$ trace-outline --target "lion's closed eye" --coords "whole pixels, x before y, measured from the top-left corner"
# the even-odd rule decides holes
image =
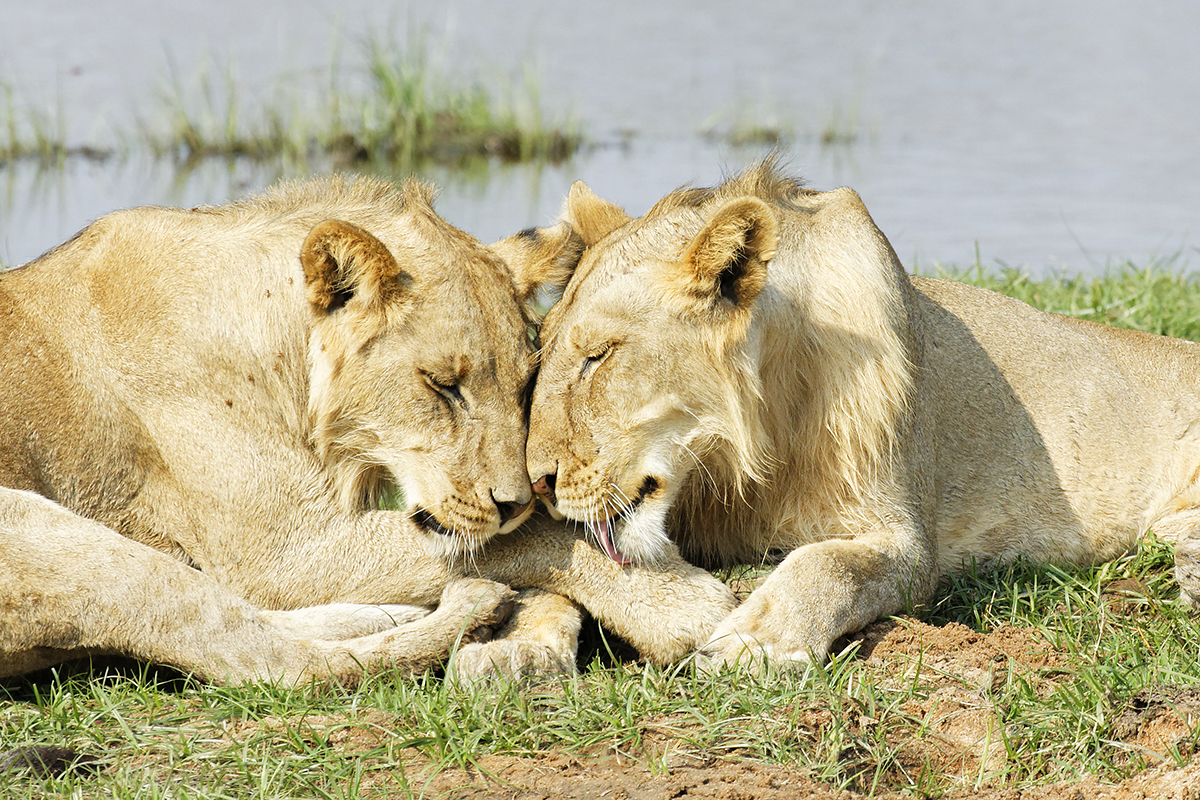
[[[439,379],[427,373],[423,375],[426,383],[434,393],[438,394],[451,408],[465,408],[467,403],[457,380],[451,380]]]
[[[615,343],[608,343],[590,352],[592,353],[584,356],[580,372],[580,379],[584,379],[594,371],[595,367],[605,360],[611,353],[615,346]]]

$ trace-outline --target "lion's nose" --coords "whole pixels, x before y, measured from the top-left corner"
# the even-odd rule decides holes
[[[554,493],[556,477],[556,474],[548,474],[541,477],[532,484],[533,493],[544,496],[552,495]]]

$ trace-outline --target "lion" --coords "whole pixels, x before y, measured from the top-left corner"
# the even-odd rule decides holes
[[[714,188],[675,190],[635,220],[579,183],[571,188],[564,216],[587,245],[582,261],[543,326],[543,362],[533,397],[527,455],[535,488],[560,514],[583,523],[614,562],[646,564],[675,551],[702,567],[778,563],[700,649],[711,667],[731,663],[797,665],[825,659],[838,639],[877,619],[928,601],[943,576],[1024,559],[1084,566],[1125,554],[1149,529],[1177,545],[1176,574],[1186,600],[1200,598],[1200,345],[1045,313],[1008,297],[960,283],[908,275],[853,190],[809,191],[769,159]]]
[[[525,231],[488,248],[439,218],[424,184],[335,177],[288,184],[228,206],[192,209],[142,208],[112,213],[29,264],[0,274],[0,636],[0,676],[20,674],[74,657],[114,653],[175,667],[206,681],[233,684],[262,680],[352,685],[381,670],[422,671],[442,662],[455,645],[466,670],[571,669],[581,613],[577,603],[662,662],[699,645],[733,606],[732,596],[712,578],[681,561],[665,571],[620,569],[570,528],[540,517],[527,522],[534,505],[525,460],[526,407],[536,363],[530,300],[543,284],[563,281],[578,259],[579,239],[566,225],[546,232]],[[612,588],[651,596],[665,593],[698,615],[680,626],[662,608],[615,599]],[[400,508],[381,511],[379,499],[398,486]],[[484,641],[515,607],[504,637]],[[515,600],[509,586],[530,589]]]

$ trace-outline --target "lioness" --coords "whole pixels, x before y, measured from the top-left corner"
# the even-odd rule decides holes
[[[941,280],[910,278],[852,190],[806,191],[769,160],[715,188],[676,190],[636,220],[576,183],[564,214],[588,246],[575,275],[545,320],[543,362],[534,394],[527,454],[536,489],[568,517],[584,522],[613,560],[649,564],[676,544],[686,558],[706,566],[759,562],[778,552],[787,555],[759,588],[720,625],[703,649],[716,662],[821,660],[839,636],[931,596],[940,577],[973,562],[986,568],[1020,557],[1076,564],[1094,563],[1128,551],[1148,529],[1178,543],[1177,576],[1189,598],[1200,595],[1195,557],[1200,547],[1200,345],[1046,314],[992,292]]]
[[[114,213],[25,267],[0,274],[0,633],[0,676],[20,673],[83,654],[116,652],[175,666],[213,682],[333,680],[349,685],[384,665],[419,670],[442,658],[462,633],[501,622],[513,602],[508,587],[467,574],[569,594],[617,631],[665,661],[702,642],[733,604],[718,582],[681,562],[674,571],[619,569],[561,525],[533,534],[508,534],[528,516],[532,501],[524,456],[525,404],[536,360],[524,305],[545,278],[568,275],[580,245],[567,226],[540,235],[529,231],[488,248],[438,218],[423,185],[333,178],[289,185],[254,199],[214,209],[143,208]],[[467,647],[479,664],[519,668],[530,658],[561,662],[572,657],[579,610],[555,595],[535,595],[516,615],[525,637]],[[609,585],[651,596],[663,592],[700,610],[697,620],[675,626],[663,610],[610,598]],[[401,486],[406,506],[401,512],[373,510],[381,490],[391,481]]]

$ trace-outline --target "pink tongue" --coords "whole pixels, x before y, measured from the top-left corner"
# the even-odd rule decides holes
[[[611,535],[608,519],[593,523],[585,523],[588,530],[596,536],[604,552],[615,562],[621,564],[631,563],[631,559],[626,556],[616,547]]]

